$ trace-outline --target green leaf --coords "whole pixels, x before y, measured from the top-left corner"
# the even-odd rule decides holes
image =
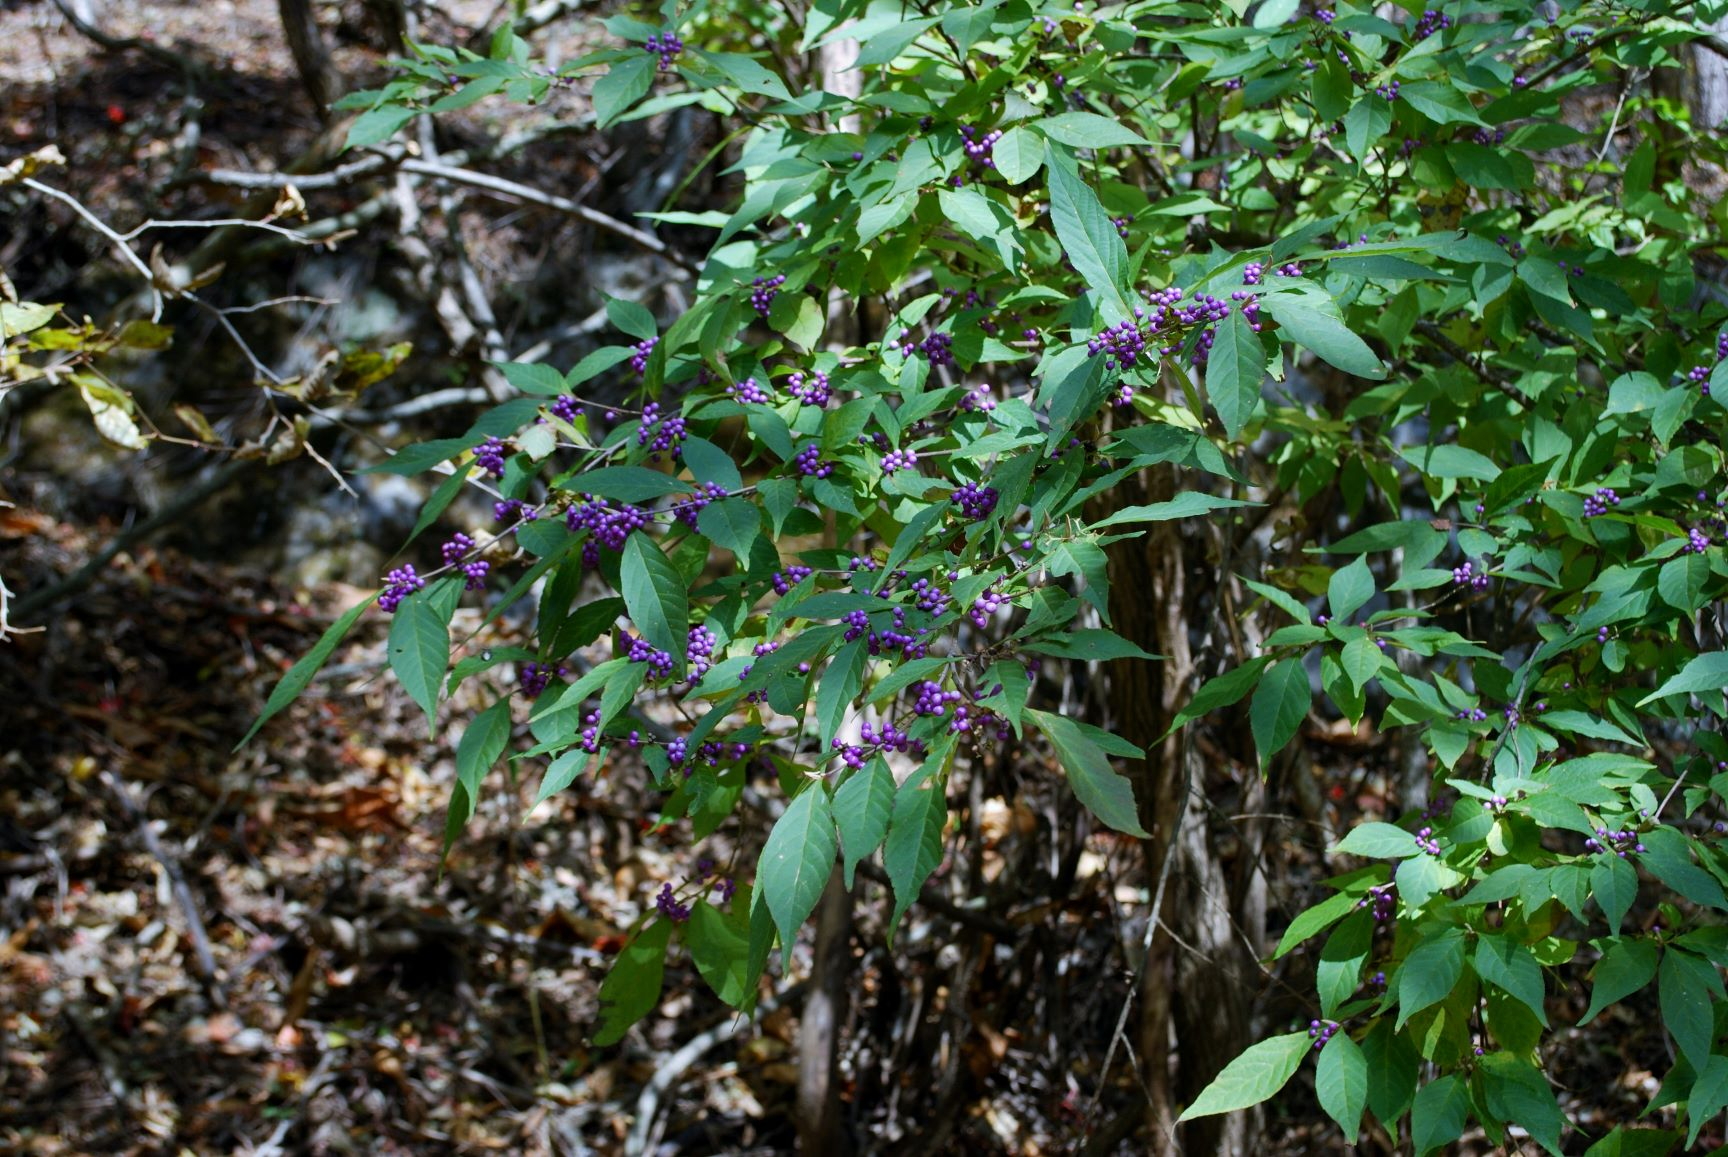
[[[591,760],[598,759],[598,755],[577,746],[566,751],[555,759],[547,768],[532,806],[535,807],[571,784]]]
[[[821,677],[816,703],[819,734],[823,750],[827,750],[829,741],[836,737],[844,720],[846,711],[851,707],[862,685],[864,668],[868,660],[866,652],[867,639],[857,638],[846,644],[834,657]]]
[[[1599,857],[1591,869],[1590,889],[1603,911],[1611,935],[1617,936],[1626,915],[1635,901],[1638,889],[1637,871],[1624,859],[1612,855]]]
[[[688,642],[688,594],[684,581],[651,538],[641,532],[627,538],[622,554],[620,569],[621,591],[631,618],[647,640],[656,648],[667,652],[681,662]]]
[[[1499,1118],[1520,1125],[1550,1153],[1557,1157],[1561,1156],[1560,1137],[1566,1123],[1547,1080],[1534,1066],[1502,1049],[1482,1058],[1483,1086],[1489,1111]]]
[[[1311,1051],[1313,1042],[1306,1032],[1297,1032],[1274,1037],[1253,1045],[1228,1064],[1179,1117],[1178,1123],[1204,1116],[1233,1112],[1261,1103],[1278,1093],[1294,1074],[1306,1054]]]
[[[1544,987],[1540,966],[1529,948],[1512,937],[1484,932],[1478,936],[1474,962],[1475,970],[1482,980],[1497,986],[1530,1008],[1542,1026],[1547,1027],[1544,997]]]
[[[1376,676],[1387,661],[1383,653],[1372,638],[1361,636],[1351,640],[1342,650],[1339,658],[1340,666],[1359,695],[1368,682]]]
[[[1236,440],[1260,403],[1262,383],[1266,373],[1266,354],[1261,338],[1252,328],[1247,318],[1238,311],[1232,310],[1226,319],[1215,327],[1213,345],[1208,355],[1204,381],[1207,398],[1217,412],[1229,439]]]
[[[1663,601],[1681,611],[1689,614],[1700,609],[1710,600],[1705,592],[1711,573],[1709,561],[1704,554],[1687,552],[1664,563],[1659,570],[1657,588]]]
[[[1714,1037],[1714,1018],[1711,1005],[1711,982],[1714,966],[1702,959],[1671,946],[1664,951],[1659,970],[1658,990],[1660,1006],[1664,1022],[1680,1051],[1696,1069],[1702,1069],[1708,1062]]]
[[[692,906],[691,916],[682,933],[682,939],[700,975],[720,999],[732,1008],[741,1008],[754,996],[749,979],[749,901],[742,885],[733,899],[729,913],[723,913],[703,899]]]
[[[837,850],[835,824],[826,788],[820,781],[808,784],[788,806],[771,831],[760,858],[756,885],[768,904],[785,953],[789,955],[799,929],[816,906],[832,870]]]
[[[1127,254],[1124,243],[1110,217],[1091,188],[1065,166],[1054,147],[1047,146],[1045,157],[1051,203],[1051,217],[1060,243],[1081,278],[1099,298],[1107,323],[1126,319],[1131,312],[1121,287],[1126,278]]]
[[[638,466],[618,466],[602,468],[575,475],[558,485],[560,489],[581,492],[632,503],[644,502],[670,495],[687,493],[688,485],[662,472]]]
[[[1500,472],[1494,462],[1478,452],[1454,445],[1432,445],[1397,450],[1400,456],[1423,473],[1431,477],[1447,479],[1461,478],[1492,482]]]
[[[1685,1144],[1688,1149],[1693,1146],[1701,1129],[1728,1106],[1728,1058],[1713,1053],[1699,1072],[1688,1097],[1687,1109],[1688,1133]]]
[[[435,722],[437,703],[449,660],[449,614],[435,605],[432,597],[436,587],[414,593],[401,603],[394,614],[388,641],[388,654],[391,667],[404,688],[427,715],[430,731]]]
[[[1375,591],[1373,575],[1364,556],[1358,556],[1355,560],[1334,572],[1328,582],[1328,609],[1331,619],[1342,626],[1347,619],[1369,601]]]
[[[992,147],[991,156],[997,170],[1009,184],[1020,184],[1036,174],[1043,162],[1045,146],[1031,129],[1024,126],[1014,126],[1005,131]]]
[[[889,925],[891,937],[904,912],[917,898],[924,883],[940,863],[942,856],[942,834],[948,815],[942,768],[951,745],[945,745],[930,756],[920,770],[908,779],[896,792],[883,854],[883,863],[893,888],[895,903]]]
[[[698,512],[697,522],[700,532],[719,545],[731,551],[739,560],[747,560],[752,546],[760,536],[762,513],[761,508],[742,498],[728,498],[707,505]]]
[[[1652,1129],[1636,1129],[1618,1126],[1585,1151],[1584,1157],[1667,1157],[1679,1139],[1678,1134],[1668,1130]],[[1691,1147],[1692,1141],[1687,1141],[1687,1148]]]
[[[1051,740],[1076,795],[1095,816],[1115,830],[1143,838],[1150,836],[1139,823],[1138,813],[1130,782],[1111,767],[1099,738],[1112,738],[1098,729],[1063,716],[1026,708],[1024,717]]]
[[[1267,671],[1254,692],[1250,709],[1251,726],[1263,775],[1271,758],[1296,736],[1311,705],[1311,690],[1307,672],[1298,658],[1279,661]]]
[[[648,53],[638,55],[632,55],[613,63],[609,71],[593,85],[591,96],[597,128],[604,129],[633,106],[650,91],[657,66]]]
[[[1397,973],[1399,1008],[1397,1027],[1402,1027],[1409,1017],[1443,1000],[1450,995],[1462,977],[1464,967],[1465,935],[1463,928],[1449,927],[1427,938],[1411,951]]]
[[[418,109],[396,105],[386,105],[363,113],[349,126],[344,148],[349,150],[368,147],[386,141],[418,114]]]
[[[1717,880],[1692,862],[1690,842],[1685,835],[1672,827],[1662,826],[1643,833],[1641,838],[1645,851],[1637,854],[1640,863],[1665,884],[1693,903],[1722,910],[1728,907],[1728,902]]]
[[[1423,1157],[1434,1150],[1457,1140],[1461,1137],[1469,1103],[1469,1087],[1453,1075],[1445,1075],[1425,1085],[1416,1093],[1411,1112],[1412,1141],[1415,1157]]]
[[[348,610],[328,627],[311,649],[293,665],[272,690],[263,710],[233,750],[237,751],[251,740],[267,721],[286,707],[304,690],[354,624],[379,596],[374,594]]]
[[[507,747],[511,732],[511,697],[507,695],[476,715],[464,731],[458,746],[456,760],[458,778],[467,789],[472,800],[478,801],[483,778]]]
[[[1329,896],[1299,914],[1291,923],[1281,938],[1272,958],[1277,960],[1308,939],[1357,910],[1360,896],[1356,894],[1340,892]]]
[[[1640,700],[1636,706],[1643,707],[1658,699],[1677,694],[1706,691],[1721,691],[1728,686],[1728,652],[1718,651],[1699,655],[1690,660],[1682,670],[1663,683],[1656,691]]]
[[[1413,834],[1395,825],[1382,822],[1372,821],[1355,826],[1331,851],[1335,853],[1343,852],[1371,859],[1402,858],[1419,854]]]
[[[1358,990],[1363,965],[1371,952],[1375,924],[1372,913],[1360,909],[1343,921],[1330,935],[1317,963],[1316,988],[1321,1004],[1321,1015],[1329,1019]]]
[[[1070,111],[1041,119],[1035,123],[1038,130],[1056,142],[1078,148],[1096,149],[1126,146],[1130,147],[1151,146],[1149,141],[1114,118],[1087,111]]]
[[[1321,1051],[1317,1062],[1315,1078],[1317,1095],[1322,1108],[1340,1127],[1347,1143],[1354,1144],[1360,1131],[1362,1115],[1367,1103],[1369,1081],[1368,1062],[1362,1050],[1346,1032],[1338,1031],[1333,1034]]]
[[[885,761],[878,757],[854,773],[835,793],[833,809],[843,851],[844,882],[848,889],[852,888],[856,865],[874,852],[886,836],[895,798],[896,786],[893,776]]]
[[[1603,1010],[1644,987],[1657,974],[1658,954],[1655,944],[1640,938],[1620,937],[1611,942],[1593,971],[1591,1001],[1583,1017],[1578,1023],[1580,1027],[1586,1025]]]
[[[1389,1017],[1380,1017],[1362,1042],[1363,1053],[1368,1062],[1368,1106],[1380,1122],[1396,1121],[1410,1106],[1416,1092],[1421,1056],[1406,1034],[1396,1032]]]
[[[618,955],[599,990],[599,1023],[593,1038],[594,1047],[607,1047],[620,1041],[631,1026],[652,1011],[659,1001],[664,975],[665,956],[672,928],[670,921],[661,919],[650,924]]]
[[[1171,728],[1172,732],[1188,722],[1216,709],[1237,703],[1257,685],[1262,672],[1271,661],[1269,657],[1262,656],[1210,680],[1200,688],[1178,714]]]
[[[1259,506],[1256,502],[1226,498],[1197,491],[1186,491],[1169,500],[1145,505],[1122,508],[1088,527],[1094,530],[1131,522],[1167,521],[1200,516],[1220,509]]]
[[[647,307],[637,302],[624,299],[607,297],[605,301],[605,311],[613,326],[632,337],[645,340],[656,337],[657,325],[653,314]]]
[[[1294,289],[1283,289],[1262,296],[1262,306],[1279,324],[1282,334],[1308,349],[1321,359],[1346,372],[1357,376],[1376,379],[1385,376],[1384,366],[1366,343],[1343,323],[1336,303],[1328,293],[1314,285]]]

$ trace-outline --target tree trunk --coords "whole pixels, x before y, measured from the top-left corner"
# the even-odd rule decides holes
[[[1710,26],[1715,35],[1713,44],[1695,43],[1689,48],[1690,62],[1686,95],[1695,128],[1706,131],[1720,127],[1728,116],[1728,16]]]
[[[279,12],[286,39],[303,85],[311,98],[321,120],[328,119],[330,107],[341,94],[343,84],[317,22],[311,0],[279,0]]]
[[[851,970],[852,897],[843,882],[841,868],[835,865],[818,907],[814,959],[808,994],[799,1027],[798,1076],[795,1120],[801,1153],[825,1157],[844,1157],[852,1151],[843,1127],[838,1082],[838,1061],[841,1027],[847,1014],[847,994]]]
[[[1151,1151],[1160,1155],[1248,1154],[1251,1128],[1246,1114],[1204,1118],[1176,1130],[1177,1115],[1249,1041],[1248,1009],[1254,991],[1253,966],[1231,924],[1229,879],[1214,849],[1205,808],[1189,804],[1208,789],[1199,754],[1178,735],[1159,743],[1179,707],[1192,692],[1195,672],[1187,627],[1197,613],[1219,613],[1216,607],[1200,608],[1200,592],[1188,583],[1188,553],[1196,544],[1185,540],[1177,522],[1156,523],[1144,539],[1125,539],[1109,546],[1111,610],[1117,631],[1147,650],[1167,657],[1159,663],[1119,661],[1112,672],[1111,703],[1119,731],[1148,752],[1130,771],[1143,826],[1153,834],[1146,850],[1154,895],[1167,857],[1172,857],[1157,930],[1145,966],[1139,1039],[1150,1099]],[[1130,481],[1112,495],[1113,504],[1125,505],[1170,499],[1178,489],[1175,470],[1161,466],[1139,484]]]

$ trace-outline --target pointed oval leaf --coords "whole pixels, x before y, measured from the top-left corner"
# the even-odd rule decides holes
[[[1271,1038],[1250,1047],[1228,1064],[1179,1117],[1178,1122],[1205,1116],[1237,1111],[1263,1102],[1281,1090],[1298,1068],[1304,1056],[1312,1049],[1313,1041],[1306,1032],[1296,1032]]]
[[[640,532],[628,536],[622,555],[620,570],[621,591],[631,618],[651,645],[681,660],[685,653],[688,641],[688,597],[686,583],[652,539]]]
[[[812,782],[790,804],[774,826],[763,849],[757,875],[757,886],[768,905],[783,946],[789,951],[799,929],[816,906],[835,861],[837,841],[830,802],[824,784]]]

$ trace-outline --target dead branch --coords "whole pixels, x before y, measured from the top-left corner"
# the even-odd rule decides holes
[[[402,171],[471,186],[502,196],[529,202],[572,215],[597,228],[623,238],[672,263],[687,274],[693,275],[699,271],[698,265],[651,234],[574,201],[502,178],[440,163],[406,158],[399,166]]]
[[[160,842],[148,817],[140,808],[127,787],[108,767],[100,771],[101,782],[133,823],[137,834],[169,878],[174,895],[181,909],[194,950],[193,965],[206,994],[218,1007],[226,1007],[227,999],[217,975],[214,957],[201,914],[178,861]]]

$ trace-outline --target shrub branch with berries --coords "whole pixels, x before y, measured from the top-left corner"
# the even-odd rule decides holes
[[[725,159],[740,185],[685,306],[669,317],[613,301],[614,342],[569,370],[503,365],[521,395],[489,412],[462,443],[409,447],[383,468],[406,473],[455,464],[426,510],[429,525],[465,484],[487,486],[497,518],[384,577],[392,668],[432,719],[454,682],[487,678],[497,698],[465,727],[448,833],[456,839],[501,759],[541,771],[541,799],[608,765],[639,768],[700,841],[730,821],[747,778],[775,782],[787,801],[754,862],[703,866],[656,894],[602,991],[601,1044],[655,1007],[667,945],[681,943],[724,1000],[748,1008],[775,943],[790,947],[833,873],[880,854],[899,918],[942,859],[949,778],[996,745],[1047,743],[1077,796],[1105,826],[1142,837],[1150,807],[1112,761],[1143,754],[1110,731],[1039,708],[1044,662],[1147,662],[1141,641],[1114,633],[1107,552],[1161,522],[1205,519],[1224,543],[1214,615],[1259,625],[1176,715],[1177,727],[1231,716],[1267,768],[1315,716],[1420,731],[1436,776],[1425,812],[1357,825],[1335,847],[1333,894],[1292,921],[1277,956],[1319,940],[1312,1011],[1250,1049],[1185,1110],[1187,1120],[1271,1098],[1311,1055],[1318,1101],[1353,1143],[1368,1114],[1421,1155],[1458,1138],[1471,1117],[1495,1144],[1515,1125],[1555,1154],[1568,1127],[1541,1067],[1565,976],[1591,987],[1589,1018],[1655,982],[1675,1053],[1659,1100],[1691,1136],[1728,1104],[1728,1051],[1719,1036],[1728,888],[1724,506],[1728,312],[1689,264],[1717,237],[1685,175],[1723,148],[1635,86],[1698,29],[1684,8],[1482,0],[1465,8],[931,4],[902,28],[857,0],[818,5],[772,57],[740,54],[719,8],[669,26],[618,14],[605,24],[622,42],[546,77],[508,36],[487,61],[429,49],[396,86],[359,96],[358,142],[432,103],[454,73],[534,101],[555,82],[588,76],[600,126],[695,103],[749,124]],[[824,93],[769,67],[860,18],[862,96]],[[1623,78],[1611,173],[1576,173],[1577,91],[1605,74]],[[524,644],[452,656],[449,624],[460,599],[483,603],[489,623],[533,592],[538,612]],[[279,687],[267,715],[302,687],[364,608],[347,615]],[[830,335],[830,318],[868,297],[884,322],[853,344]],[[1124,506],[1123,480],[1153,470],[1178,479],[1174,498]],[[581,391],[603,373],[636,389],[631,408],[591,405]]]

